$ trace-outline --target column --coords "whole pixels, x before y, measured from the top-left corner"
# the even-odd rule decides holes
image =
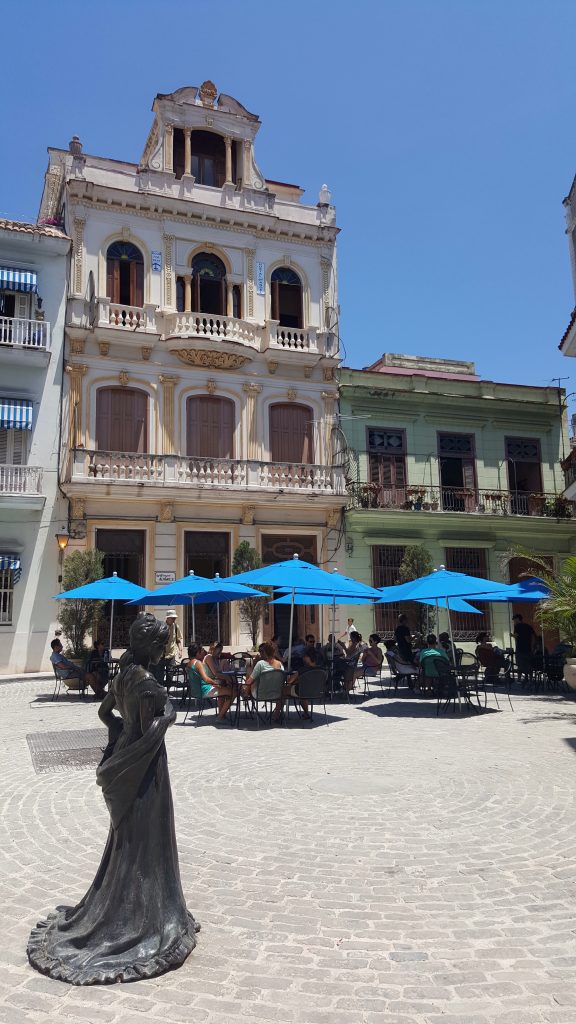
[[[86,221],[82,218],[74,218],[74,243],[73,247],[74,265],[74,293],[78,295],[83,295],[82,281],[83,277],[83,247],[84,229]]]
[[[247,382],[243,384],[243,390],[246,395],[246,416],[248,445],[247,454],[249,460],[257,460],[261,457],[258,449],[257,416],[256,398],[262,392],[262,385],[251,382]]]
[[[233,284],[227,280],[226,285],[227,291],[226,295],[227,301],[227,311],[226,309],[227,316],[232,317],[233,315]]]
[[[323,391],[321,395],[324,405],[324,428],[322,432],[323,436],[324,452],[320,453],[315,456],[315,461],[320,464],[324,463],[327,466],[332,467],[332,457],[331,444],[332,430],[334,422],[334,409],[336,398],[336,393],[332,392]]]
[[[169,124],[165,125],[164,146],[164,169],[169,172],[173,172],[173,125]]]
[[[184,128],[185,158],[185,165],[184,172],[186,176],[191,174],[191,128]]]
[[[232,138],[226,135],[225,140],[225,184],[232,184]]]
[[[163,414],[162,418],[163,436],[163,454],[168,455],[175,453],[174,420],[174,387],[179,380],[179,376],[160,374],[159,380],[163,387]]]
[[[82,380],[88,369],[87,365],[67,363],[66,372],[70,377],[69,390],[69,445],[70,451],[83,443],[83,391]]]
[[[252,182],[252,144],[250,140],[245,140],[244,143],[243,168],[242,180],[244,185],[251,188]]]
[[[192,290],[192,286],[191,275],[184,275],[184,312],[190,312],[192,308],[191,303]]]
[[[164,305],[168,308],[173,308],[173,249],[174,235],[163,235],[164,245],[164,286],[165,290],[164,299]]]

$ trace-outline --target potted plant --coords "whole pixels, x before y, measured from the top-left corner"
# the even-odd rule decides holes
[[[82,665],[88,652],[85,642],[86,634],[90,629],[94,630],[98,622],[105,602],[92,600],[73,598],[64,598],[60,604],[58,618],[62,633],[68,644],[66,656]],[[95,550],[71,552],[65,559],[63,566],[63,591],[65,592],[95,581],[103,577],[103,553]]]
[[[546,501],[545,495],[540,493],[530,493],[528,497],[528,515],[542,515]]]
[[[439,497],[436,491],[430,491],[430,511],[437,511],[439,507]]]
[[[412,506],[413,510],[421,511],[426,494],[426,489],[422,486],[413,486],[406,489],[407,496],[412,499]]]
[[[564,560],[559,571],[552,570],[548,563],[528,553],[528,557],[532,559],[532,564],[528,566],[525,576],[536,575],[549,587],[551,594],[547,600],[538,605],[537,618],[542,626],[558,630],[561,637],[576,654],[576,556],[570,556]],[[576,657],[568,657],[564,666],[564,679],[571,690],[576,690]],[[526,551],[520,551],[521,557],[527,557]]]

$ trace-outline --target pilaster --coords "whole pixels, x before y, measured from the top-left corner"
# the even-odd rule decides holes
[[[259,438],[257,428],[257,409],[256,402],[257,396],[262,392],[262,385],[252,382],[247,382],[243,384],[243,390],[246,395],[246,403],[245,412],[247,425],[248,455],[248,460],[257,460],[260,458],[259,445]]]
[[[163,387],[163,414],[162,418],[163,438],[163,453],[167,455],[174,454],[175,450],[174,427],[174,387],[179,382],[179,377],[174,375],[160,374],[159,380]]]
[[[76,364],[68,363],[65,369],[70,378],[69,389],[69,412],[68,441],[70,451],[84,443],[83,418],[83,390],[82,379],[86,374],[89,367],[85,364]]]

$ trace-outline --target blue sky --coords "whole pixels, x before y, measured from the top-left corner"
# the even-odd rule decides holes
[[[575,0],[356,0],[355,4],[293,0],[289,5],[223,1],[211,3],[102,0],[97,5],[33,0],[25,7],[29,32],[23,30],[21,6],[7,4],[2,15],[4,50],[1,71],[4,145],[0,171],[0,216],[35,220],[48,145],[66,146],[72,134],[79,134],[88,152],[137,161],[147,135],[154,94],[210,79],[262,118],[256,157],[266,177],[300,183],[313,203],[324,180],[330,185],[342,230],[339,245],[341,329],[349,366],[368,365],[384,351],[472,359],[484,377],[530,384],[548,384],[554,376],[568,377],[567,391],[576,391],[576,361],[561,358],[557,346],[574,304],[561,202],[576,171],[574,48],[576,9]]]

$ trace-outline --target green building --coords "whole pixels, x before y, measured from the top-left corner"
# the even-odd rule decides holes
[[[397,583],[399,567],[407,546],[424,544],[437,566],[508,582],[517,580],[525,565],[520,557],[505,565],[506,554],[518,546],[557,561],[576,551],[576,520],[572,519],[573,504],[563,497],[564,479],[560,464],[569,449],[565,426],[565,397],[563,389],[506,384],[480,379],[472,363],[386,354],[366,370],[342,369],[340,384],[341,427],[346,438],[349,500],[345,518],[345,571],[371,585],[382,586]],[[458,614],[452,617],[456,640],[471,642],[480,628],[490,629],[496,641],[508,644],[508,605],[484,605],[484,615]],[[365,636],[374,628],[387,633],[393,629],[399,609],[394,606],[355,607],[354,622]],[[521,611],[526,621],[532,621],[530,605],[512,610]]]

